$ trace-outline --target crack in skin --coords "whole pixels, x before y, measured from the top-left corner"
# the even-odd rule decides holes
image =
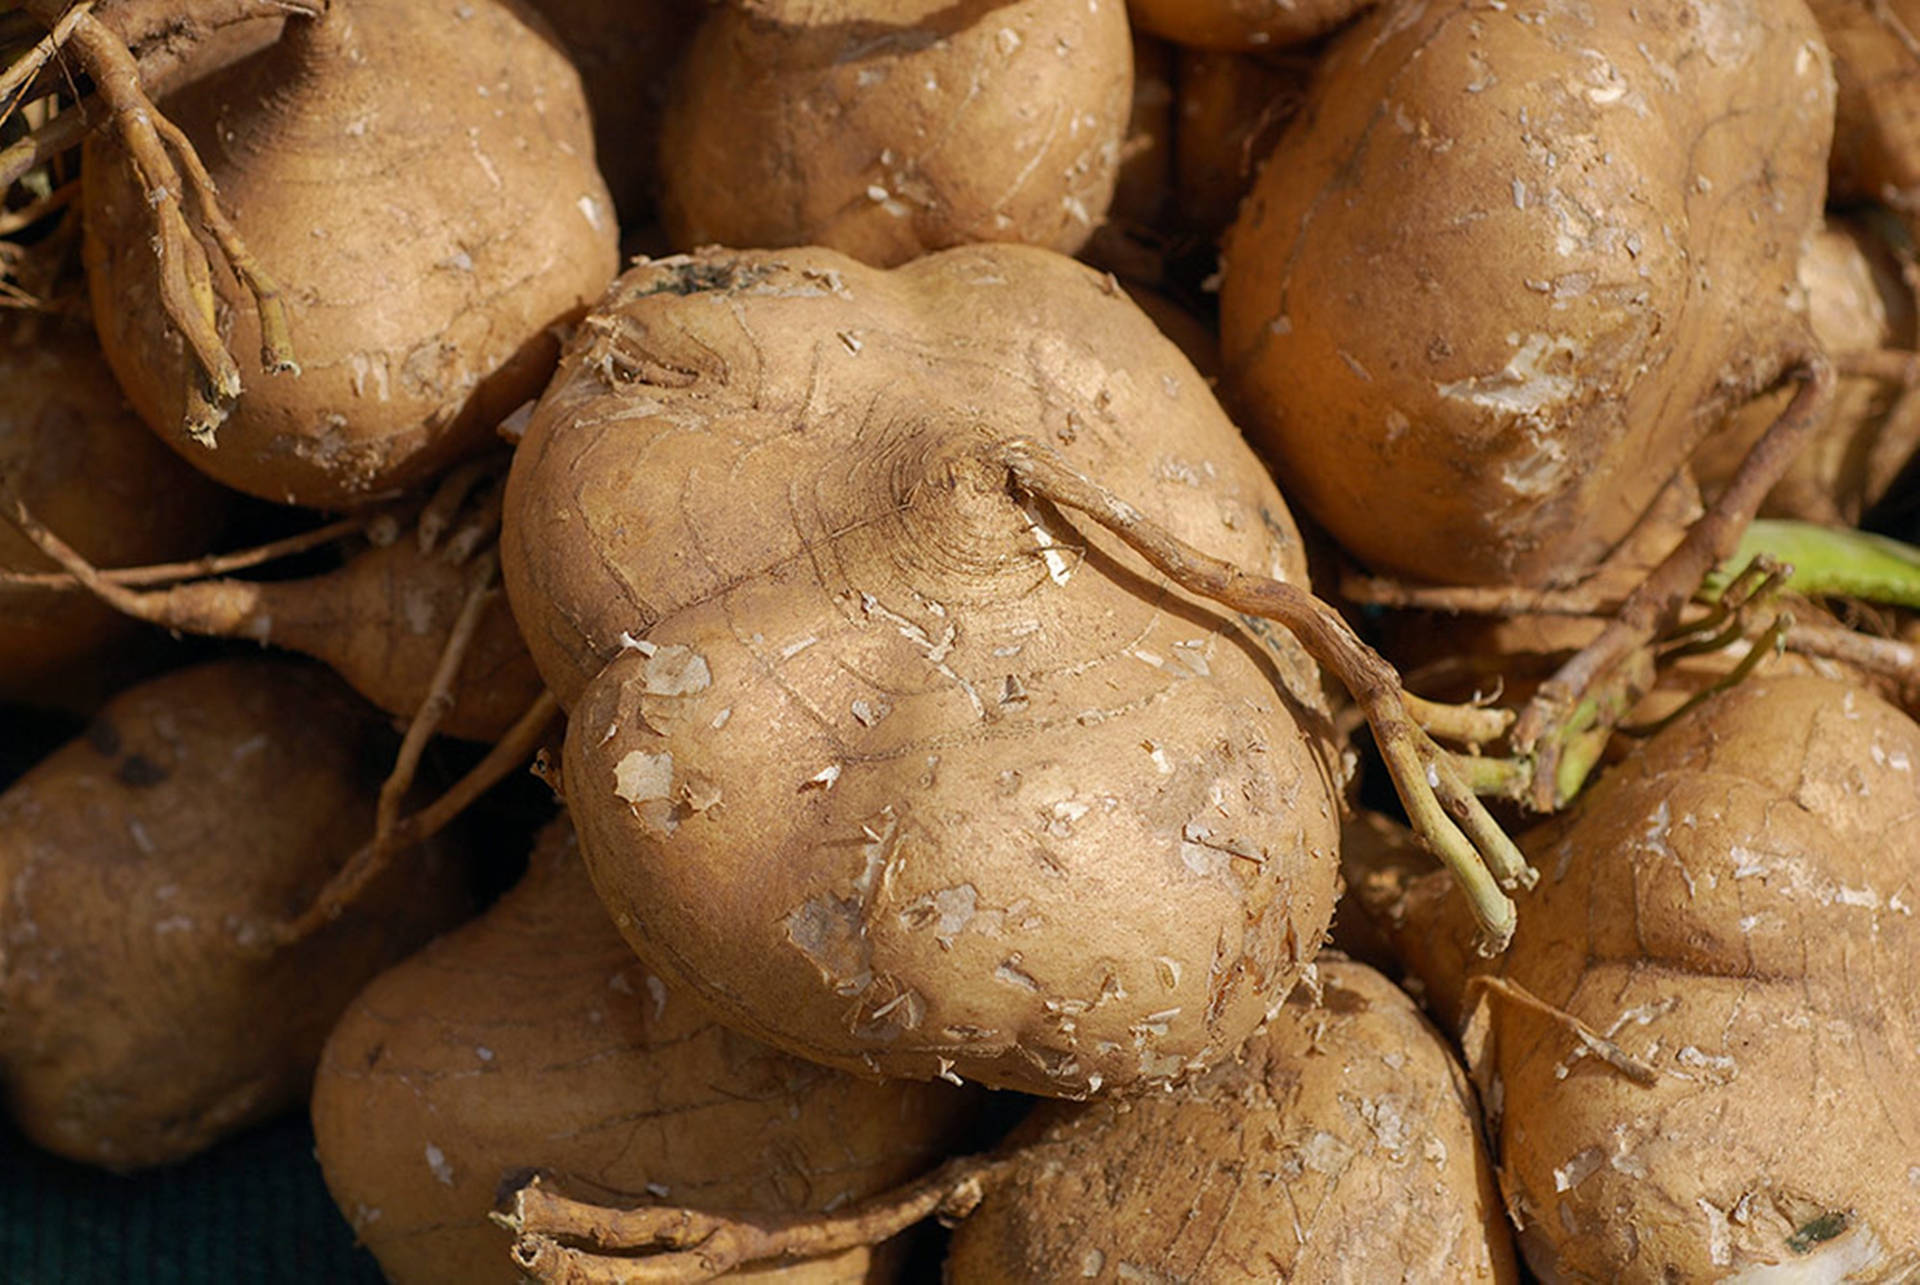
[[[557,611],[527,608],[529,645],[581,731],[568,761],[598,793],[601,757],[672,752],[674,792],[698,777],[702,806],[580,808],[587,845],[648,959],[671,980],[690,980],[757,1035],[850,1069],[881,1058],[914,1074],[987,1074],[1079,1093],[1127,1076],[1174,1077],[1268,1005],[1257,998],[1301,966],[1330,840],[1331,803],[1315,803],[1338,768],[1315,748],[1325,718],[1296,650],[1170,587],[1103,531],[1012,495],[1003,472],[978,456],[1016,420],[1065,440],[1193,534],[1257,567],[1296,574],[1301,547],[1263,473],[1239,472],[1244,450],[1184,364],[1169,381],[1152,377],[1174,350],[1098,278],[1027,250],[957,250],[883,276],[817,250],[675,260],[641,267],[587,327],[514,462],[503,570],[516,605],[553,597]],[[1022,950],[1042,989],[1017,1016],[995,986],[976,1004],[918,970],[996,969],[1005,955],[971,929],[941,945],[892,925],[889,908],[967,881],[986,907],[1018,904],[1023,880],[1117,894],[1121,864],[1168,888],[1174,919],[1226,915],[1229,961],[1210,995],[1204,957],[1186,961],[1178,996],[1149,1004],[1150,978],[1116,972],[1127,1002],[1101,1003],[1102,977]],[[697,881],[710,875],[775,934],[775,955],[805,957],[820,1020],[801,1029],[798,992],[782,999],[779,1031],[757,1018],[743,938],[698,947],[678,937]],[[712,668],[714,687],[665,712],[627,691],[620,635],[691,648]],[[869,890],[845,848],[862,820],[891,808],[912,839]],[[1210,827],[1273,860],[1184,861],[1182,826],[1203,810],[1230,816]],[[1097,306],[1141,359],[1105,356],[1073,326],[1045,328],[1030,313]],[[1205,434],[1134,447],[1123,424],[1207,415]],[[1116,911],[1114,954],[1131,958],[1167,929]],[[1185,1014],[1136,1052],[1128,1024],[1169,1006]],[[1221,473],[1226,508],[1161,460]],[[994,874],[940,879],[939,865],[964,849]],[[1063,274],[1036,298],[1005,284],[1040,271]],[[1205,720],[1172,738],[1146,730],[1163,721]],[[999,327],[959,311],[958,300],[1006,316]],[[995,1032],[994,1039],[943,1039],[947,1029]],[[621,422],[597,398],[631,401]],[[960,799],[974,788],[988,801],[968,814]],[[1047,933],[1078,933],[1047,910]],[[683,384],[648,371],[702,371]],[[927,280],[956,293],[951,311]]]

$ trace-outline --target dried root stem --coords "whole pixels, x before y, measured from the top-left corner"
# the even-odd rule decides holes
[[[314,902],[298,916],[277,925],[272,932],[272,944],[284,947],[300,942],[329,923],[351,906],[366,886],[388,866],[395,855],[437,833],[484,792],[531,758],[560,709],[552,694],[543,692],[481,761],[432,804],[391,822],[384,831],[355,852],[316,896]]]
[[[1464,888],[1481,928],[1483,949],[1498,952],[1510,937],[1515,923],[1514,905],[1501,889],[1530,886],[1537,876],[1470,787],[1453,756],[1442,751],[1411,713],[1400,680],[1390,665],[1356,636],[1332,607],[1298,586],[1242,572],[1187,545],[1090,478],[1080,474],[1045,447],[1025,440],[999,445],[995,459],[1010,471],[1019,488],[1042,501],[1081,512],[1115,535],[1178,586],[1247,615],[1274,621],[1287,628],[1315,659],[1341,680],[1363,711],[1413,827],[1448,866]]]
[[[382,787],[378,800],[374,845],[390,844],[404,798],[412,787],[425,746],[455,702],[454,683],[476,633],[484,611],[497,591],[498,555],[491,550],[475,562],[468,575],[469,590],[450,629],[426,695],[409,724],[391,772]]]
[[[1493,996],[1547,1018],[1568,1031],[1578,1041],[1583,1053],[1592,1055],[1636,1084],[1649,1087],[1658,1081],[1658,1072],[1644,1061],[1629,1054],[1620,1045],[1568,1012],[1541,999],[1519,983],[1496,975],[1480,975],[1468,979],[1465,996],[1470,1011],[1475,1007],[1477,998]]]
[[[231,573],[316,549],[363,531],[376,515],[363,512],[304,532],[241,550],[186,561],[116,569],[96,569],[39,522],[25,506],[9,495],[9,509],[3,516],[45,554],[63,566],[80,569],[45,572],[0,571],[0,587],[39,588],[54,591],[88,589],[97,584],[123,588],[172,584]]]
[[[563,1197],[543,1186],[537,1178],[512,1195],[508,1211],[493,1217],[517,1236],[512,1255],[518,1268],[541,1285],[648,1285],[708,1281],[746,1264],[815,1259],[882,1242],[930,1216],[955,1221],[970,1213],[989,1190],[1013,1170],[1012,1157],[985,1155],[953,1159],[919,1180],[831,1215],[732,1218],[665,1206],[616,1211]],[[588,1245],[591,1249],[571,1248],[565,1242]]]
[[[193,224],[206,232],[257,305],[262,331],[261,363],[269,371],[297,371],[281,292],[248,249],[221,206],[213,182],[189,140],[156,109],[143,83],[141,68],[125,41],[93,14],[90,3],[68,5],[62,0],[36,0],[28,6],[48,27],[46,59],[62,47],[93,82],[92,101],[83,101],[79,111],[61,113],[0,154],[0,185],[9,185],[77,141],[89,127],[108,124],[122,145],[147,196],[155,226],[154,244],[160,267],[160,301],[169,321],[180,335],[196,370],[182,426],[191,436],[209,447],[242,385],[241,372],[217,328],[212,266]],[[7,71],[21,93],[45,65],[36,45],[34,54]],[[196,220],[190,221],[184,207],[190,200]]]
[[[1834,392],[1834,373],[1823,357],[1800,361],[1790,375],[1800,384],[1787,407],[1755,445],[1727,487],[1679,544],[1630,594],[1597,638],[1568,660],[1538,691],[1517,722],[1511,742],[1516,754],[1533,762],[1533,779],[1525,802],[1543,812],[1558,809],[1577,791],[1586,774],[1575,771],[1590,739],[1617,724],[1651,682],[1652,666],[1646,652],[1659,633],[1672,624],[1711,570],[1730,556],[1764,498],[1817,427]]]

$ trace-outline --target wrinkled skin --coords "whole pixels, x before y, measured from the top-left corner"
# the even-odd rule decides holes
[[[502,552],[506,584],[537,665],[571,715],[566,789],[597,888],[648,965],[754,1036],[831,1065],[918,1077],[947,1073],[1053,1095],[1172,1081],[1231,1052],[1286,993],[1325,931],[1336,852],[1332,752],[1312,666],[1280,631],[1256,628],[1178,593],[1104,532],[1013,495],[997,443],[1030,434],[1217,557],[1300,583],[1302,551],[1281,500],[1192,369],[1110,280],[1047,251],[974,246],[883,273],[825,251],[714,253],[635,268],[591,317],[529,428],[510,475]]]

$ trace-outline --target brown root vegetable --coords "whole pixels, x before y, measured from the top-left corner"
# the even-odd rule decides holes
[[[613,1212],[527,1190],[518,1195],[506,1218],[520,1235],[517,1252],[537,1281],[701,1281],[735,1263],[811,1257],[875,1241],[932,1214],[957,1227],[944,1276],[957,1285],[1004,1281],[1515,1280],[1513,1252],[1477,1126],[1472,1091],[1444,1042],[1402,993],[1369,969],[1334,958],[1321,962],[1323,985],[1296,992],[1238,1057],[1174,1092],[1091,1104],[1044,1103],[992,1154],[960,1158],[898,1190],[814,1219],[754,1219],[687,1208]],[[564,1251],[563,1240],[590,1241],[591,1249]]]
[[[206,636],[244,638],[300,652],[325,662],[375,705],[398,718],[412,718],[433,693],[436,674],[456,629],[469,628],[438,727],[449,735],[483,741],[497,741],[543,692],[541,681],[495,578],[496,556],[491,550],[464,561],[407,534],[384,545],[369,545],[332,572],[297,580],[210,579],[147,591],[115,585],[79,559],[33,515],[14,514],[14,526],[106,602],[127,615],[167,629]],[[469,609],[476,595],[485,601]]]
[[[90,144],[84,167],[88,273],[104,350],[141,417],[189,461],[232,487],[271,499],[327,507],[354,504],[406,487],[484,444],[496,423],[545,383],[557,349],[550,327],[578,315],[615,270],[617,228],[605,187],[594,168],[588,116],[577,76],[537,17],[510,0],[335,0],[318,16],[290,16],[283,38],[263,52],[181,91],[165,107],[200,155],[259,271],[284,284],[285,334],[263,323],[254,288],[217,257],[195,298],[218,299],[224,340],[241,368],[229,387],[210,387],[162,305],[180,268],[155,252],[150,187],[111,138]],[[299,370],[277,369],[289,345]]]
[[[1272,451],[1295,495],[1347,549],[1374,568],[1443,583],[1551,583],[1578,576],[1617,543],[1722,416],[1811,353],[1793,272],[1803,244],[1819,228],[1833,80],[1818,30],[1800,2],[1568,8],[1542,0],[1517,0],[1494,11],[1458,2],[1385,4],[1331,42],[1308,102],[1271,156],[1228,239],[1222,296],[1222,349],[1258,442]]]
[[[1505,1192],[1529,1263],[1545,1280],[1805,1279],[1902,1280],[1920,1266],[1920,1104],[1892,1087],[1920,1075],[1920,935],[1910,906],[1920,869],[1920,727],[1876,697],[1823,678],[1753,678],[1682,719],[1602,779],[1572,813],[1526,839],[1543,869],[1508,956],[1462,970],[1458,905],[1427,894],[1407,922],[1412,938],[1455,945],[1426,956],[1433,996],[1466,1020],[1467,1051],[1491,1113]]]
[[[1832,51],[1837,88],[1835,134],[1829,173],[1836,198],[1877,201],[1901,213],[1911,228],[1920,209],[1920,4],[1910,0],[1810,0],[1809,4]]]
[[[18,1126],[37,1144],[78,1160],[122,1170],[176,1161],[303,1098],[331,1023],[364,982],[458,918],[467,900],[460,872],[431,849],[415,850],[329,927],[294,949],[268,949],[272,926],[300,910],[371,828],[388,733],[381,720],[322,670],[280,661],[248,660],[200,665],[133,688],[107,705],[87,732],[27,773],[0,798],[0,1080]]]
[[[127,407],[90,334],[60,322],[28,315],[0,325],[0,491],[11,491],[70,535],[72,544],[94,562],[111,567],[196,555],[207,550],[225,519],[225,494],[166,452]],[[128,631],[127,623],[84,594],[0,584],[0,700],[34,700],[44,697],[54,676],[95,663],[100,652]],[[10,527],[0,523],[0,569],[12,572],[41,571],[54,565]]]
[[[1473,1091],[1444,1041],[1404,993],[1367,967],[1323,956],[1318,994],[1303,986],[1234,1062],[1220,1066],[1181,1091],[1126,1103],[1042,1104],[1001,1149],[1017,1156],[1014,1170],[955,1231],[946,1271],[956,1283],[1033,1280],[1517,1280],[1512,1244],[1479,1130]]]
[[[716,1024],[683,991],[672,991],[635,958],[595,896],[564,817],[543,830],[524,881],[484,916],[381,976],[354,1002],[330,1038],[316,1078],[313,1108],[318,1154],[335,1199],[392,1283],[516,1281],[511,1236],[488,1219],[502,1191],[538,1172],[544,1187],[618,1207],[665,1202],[772,1215],[828,1210],[896,1185],[937,1164],[960,1139],[979,1099],[945,1084],[855,1079],[775,1051]],[[862,1247],[804,1268],[741,1274],[740,1279],[855,1283],[868,1280],[874,1254]]]
[[[1140,29],[1180,45],[1201,50],[1250,53],[1300,44],[1330,32],[1370,6],[1371,0],[1128,0],[1129,13]]]
[[[1840,361],[1843,377],[1822,425],[1762,505],[1761,515],[1854,526],[1895,482],[1920,442],[1920,406],[1895,407],[1903,388],[1871,372],[1848,375],[1843,354],[1876,355],[1885,350],[1913,350],[1917,342],[1914,293],[1886,239],[1866,222],[1834,219],[1808,244],[1797,273],[1807,298],[1809,322],[1817,341]],[[1716,492],[1786,404],[1785,394],[1772,394],[1738,409],[1725,427],[1706,440],[1690,462],[1705,491]]]
[[[580,75],[593,116],[596,160],[625,226],[636,223],[652,212],[658,189],[658,139],[669,77],[702,16],[699,0],[529,0],[557,31]]]
[[[1302,100],[1313,69],[1313,60],[1303,55],[1273,63],[1246,55],[1186,50],[1180,55],[1174,149],[1177,199],[1183,223],[1214,239],[1232,223],[1257,171]]]
[[[882,266],[903,262],[931,250],[977,241],[1015,241],[1075,252],[1105,217],[1119,169],[1131,96],[1129,34],[1122,0],[1005,0],[954,5],[944,0],[732,0],[715,8],[683,59],[668,106],[662,138],[662,219],[676,247],[823,245]]]
[[[1238,563],[1299,581],[1300,545],[1280,497],[1191,368],[1109,279],[1043,250],[982,245],[881,273],[826,250],[709,254],[637,267],[589,320],[529,427],[510,473],[502,550],[507,586],[541,672],[571,712],[566,792],[597,887],[650,967],[754,1036],[832,1065],[923,1077],[942,1072],[1056,1095],[1166,1081],[1230,1053],[1289,988],[1323,933],[1333,881],[1335,761],[1312,666],[1293,644],[1175,590],[1111,535],[1012,492],[996,441],[1041,434],[1166,524]]]

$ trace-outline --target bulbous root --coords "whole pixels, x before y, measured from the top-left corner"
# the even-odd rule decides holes
[[[1393,667],[1357,637],[1333,608],[1300,587],[1243,572],[1188,545],[1093,480],[1074,470],[1045,446],[1019,439],[992,448],[994,461],[1008,469],[1018,489],[1040,500],[1082,513],[1115,535],[1176,585],[1251,617],[1273,621],[1289,630],[1310,655],[1344,684],[1365,716],[1412,826],[1459,880],[1481,928],[1481,948],[1491,954],[1503,950],[1515,927],[1515,906],[1502,890],[1530,886],[1538,876],[1477,796],[1455,757],[1441,750],[1418,719],[1426,716],[1467,740],[1490,739],[1507,730],[1503,712],[1469,707],[1442,707],[1408,698]]]
[[[729,1217],[670,1207],[613,1210],[570,1199],[548,1189],[536,1178],[511,1195],[507,1211],[492,1216],[517,1236],[512,1252],[517,1267],[541,1285],[652,1285],[708,1281],[744,1265],[815,1259],[882,1242],[931,1216],[954,1222],[969,1215],[989,1190],[1010,1175],[1016,1162],[1011,1156],[991,1154],[953,1159],[916,1181],[833,1214],[756,1218],[752,1216]],[[592,1249],[573,1248],[563,1242],[587,1245]]]
[[[1834,370],[1823,357],[1801,360],[1789,374],[1799,385],[1787,407],[1753,447],[1725,489],[1669,555],[1629,594],[1598,637],[1568,660],[1537,692],[1517,721],[1511,741],[1516,754],[1532,763],[1531,784],[1525,801],[1542,812],[1563,807],[1585,778],[1561,771],[1572,754],[1616,725],[1651,684],[1653,668],[1647,648],[1662,630],[1669,628],[1715,566],[1729,557],[1766,496],[1817,429],[1835,392]]]
[[[60,151],[77,143],[86,129],[101,123],[111,128],[122,145],[145,192],[155,226],[153,244],[159,260],[161,305],[196,369],[181,427],[209,448],[242,386],[240,369],[219,333],[211,263],[195,228],[207,235],[255,302],[261,323],[263,367],[269,371],[298,372],[280,289],[252,255],[219,202],[215,186],[190,141],[155,107],[142,83],[141,68],[124,40],[93,14],[91,3],[69,5],[65,0],[30,0],[28,7],[48,27],[49,37],[6,73],[21,93],[58,51],[64,49],[93,82],[92,98],[79,111],[62,113],[0,155],[0,187],[7,186]],[[260,2],[261,13],[284,13],[302,6]]]

